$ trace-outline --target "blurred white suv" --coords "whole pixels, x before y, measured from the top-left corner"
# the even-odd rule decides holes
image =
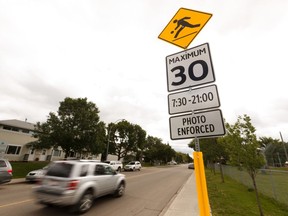
[[[39,203],[50,206],[52,205],[67,206],[71,206],[71,210],[80,214],[88,211],[93,205],[94,199],[101,196],[112,194],[117,197],[119,197],[123,195],[125,191],[126,183],[125,175],[118,173],[108,164],[99,162],[85,161],[78,161],[73,160],[69,161],[55,161],[50,164],[45,175],[41,179],[40,185],[34,188],[34,194],[38,202]]]
[[[121,172],[122,168],[123,170],[123,165],[121,161],[105,161],[105,163],[110,164],[113,168],[115,171],[120,172]]]
[[[126,166],[125,164],[124,169],[126,171],[133,171],[138,170],[140,171],[142,167],[140,162],[138,161],[133,161],[129,162]]]

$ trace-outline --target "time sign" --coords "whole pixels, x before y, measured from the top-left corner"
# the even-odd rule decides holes
[[[218,93],[217,86],[215,85],[209,85],[211,86],[207,86],[186,91],[170,94],[168,96],[168,100],[169,114],[174,114],[192,111],[214,108],[220,107],[220,103]]]

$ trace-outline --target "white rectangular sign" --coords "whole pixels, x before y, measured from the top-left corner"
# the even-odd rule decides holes
[[[168,102],[169,114],[174,114],[194,111],[213,108],[217,108],[220,107],[220,103],[218,94],[217,87],[216,85],[209,85],[211,86],[200,87],[202,88],[197,88],[181,92],[175,93],[168,95]]]
[[[213,68],[209,47],[208,43],[206,43],[190,49],[188,49],[183,51],[166,57],[166,62],[167,82],[168,92],[182,89],[200,85],[214,82],[215,78]]]
[[[191,114],[187,114],[178,116],[174,116],[169,118],[170,128],[170,136],[172,140],[184,139],[193,138],[220,136],[225,135],[225,130],[224,123],[221,110],[217,108],[217,110],[208,111]]]

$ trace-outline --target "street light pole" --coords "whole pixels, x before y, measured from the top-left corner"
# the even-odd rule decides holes
[[[281,132],[280,131],[280,135],[284,149],[285,154],[286,158],[286,161],[288,161],[288,157],[285,145],[283,139]]]
[[[109,144],[110,136],[110,132],[114,125],[115,124],[116,124],[120,121],[126,120],[124,119],[119,119],[117,120],[116,120],[110,128],[108,128],[107,138],[108,142],[107,140],[107,144],[106,148],[107,146],[106,155],[106,161],[108,158]]]

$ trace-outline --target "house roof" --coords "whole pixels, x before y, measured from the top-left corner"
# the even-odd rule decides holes
[[[17,119],[12,119],[10,120],[2,120],[0,121],[0,125],[10,126],[18,128],[25,129],[34,130],[34,126],[36,125],[25,121],[15,120]]]

